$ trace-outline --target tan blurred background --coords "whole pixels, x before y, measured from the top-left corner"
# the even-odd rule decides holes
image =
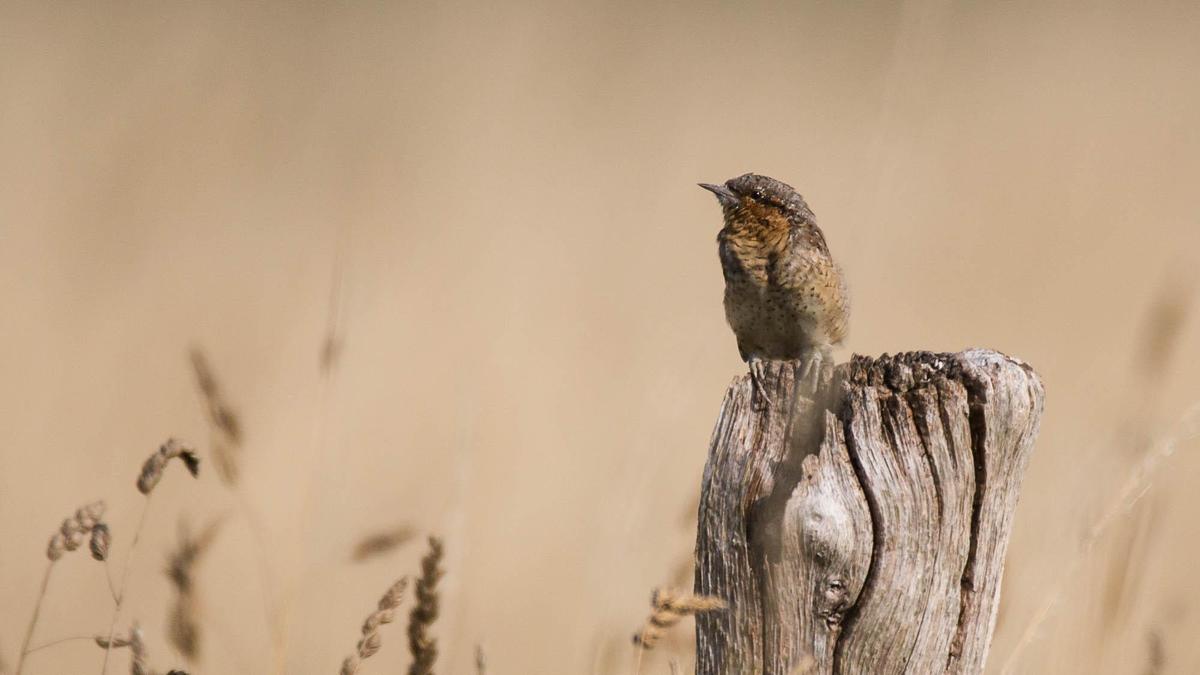
[[[1017,518],[991,670],[998,673],[1046,599],[1060,598],[1011,664],[1017,673],[1200,673],[1200,582],[1192,573],[1200,545],[1199,443],[1187,440],[1152,472],[1144,498],[1107,519],[1134,469],[1200,394],[1191,290],[1196,279],[1200,161],[1200,9],[1189,3],[863,3],[2,3],[0,13],[0,652],[10,669],[36,596],[48,534],[82,501],[107,498],[120,568],[141,504],[132,484],[141,460],[170,434],[206,444],[210,436],[186,353],[203,347],[246,429],[242,506],[209,470],[194,482],[176,467],[158,489],[132,569],[127,616],[141,619],[156,667],[182,665],[163,637],[169,585],[161,572],[181,518],[227,517],[214,549],[197,567],[205,645],[193,673],[268,673],[272,661],[252,518],[261,519],[270,596],[290,608],[288,673],[334,673],[378,596],[396,575],[414,572],[422,543],[355,565],[348,554],[361,535],[402,522],[446,537],[441,673],[468,673],[481,643],[494,673],[633,673],[629,636],[646,614],[649,588],[670,582],[692,547],[689,517],[723,387],[743,369],[721,309],[714,200],[694,185],[754,170],[794,183],[808,199],[848,274],[855,303],[848,354],[989,346],[1027,359],[1044,375],[1049,403]],[[75,553],[58,564],[34,643],[104,631],[112,608],[101,565]],[[30,656],[27,674],[98,671],[99,649],[75,640]],[[408,662],[402,627],[392,626],[364,672],[396,672]],[[668,655],[690,664],[688,627],[641,671],[666,674]],[[345,347],[328,378],[318,368],[318,352],[331,326]]]

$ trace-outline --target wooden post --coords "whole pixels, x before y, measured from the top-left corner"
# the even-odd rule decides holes
[[[1045,392],[1038,376],[1024,363],[992,351],[973,350],[956,354],[910,353],[876,359],[855,356],[850,363],[823,370],[817,383],[800,381],[798,362],[770,363],[764,385],[772,404],[763,411],[752,407],[749,377],[738,378],[728,389],[712,439],[703,480],[697,539],[696,593],[724,598],[729,609],[697,616],[697,675],[829,673],[982,673],[995,622],[1004,558],[1023,474],[1038,430]]]

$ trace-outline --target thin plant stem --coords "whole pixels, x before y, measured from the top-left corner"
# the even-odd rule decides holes
[[[1200,402],[1196,402],[1184,413],[1171,432],[1161,439],[1142,459],[1134,469],[1116,498],[1110,503],[1109,507],[1090,527],[1076,553],[1066,566],[1057,583],[1043,594],[1043,601],[1021,634],[1017,643],[1007,656],[1002,666],[1001,675],[1010,675],[1014,672],[1023,652],[1037,637],[1041,627],[1050,616],[1058,604],[1068,580],[1077,578],[1082,567],[1090,558],[1091,552],[1112,524],[1131,511],[1153,486],[1153,479],[1156,473],[1175,453],[1178,446],[1200,436]]]
[[[111,574],[110,564],[107,556],[104,561],[104,566],[105,576],[110,593],[114,603],[118,603],[118,596]]]
[[[16,666],[15,675],[20,675],[25,660],[25,656],[29,653],[29,646],[39,617],[42,604],[46,594],[52,571],[54,567],[54,561],[50,561],[47,565],[44,573],[36,603],[28,626],[26,632]]]
[[[44,643],[32,648],[29,648],[26,653],[30,654],[56,645],[71,641],[77,641],[82,640],[91,641],[95,641],[96,637],[94,636],[72,636],[61,638]]]
[[[134,533],[130,548],[127,552],[123,569],[121,573],[121,579],[109,628],[101,675],[105,675],[111,653],[114,634],[127,589],[128,576],[135,551],[145,524],[152,493],[144,499],[137,527]]]
[[[301,522],[312,522],[311,514],[315,511],[316,504],[315,483],[324,459],[336,372],[336,350],[342,334],[339,330],[342,323],[341,297],[344,291],[345,257],[350,235],[349,226],[344,223],[338,230],[333,263],[333,274],[322,356],[333,355],[333,360],[323,360],[320,375],[317,410],[313,423],[312,442],[307,459],[308,470],[301,489],[302,499]],[[309,570],[308,546],[300,546],[296,559],[297,578],[284,591],[276,609],[280,630],[277,635],[276,655],[273,674],[282,675],[286,672],[286,655],[293,619],[291,610],[296,598],[299,586]],[[331,346],[335,349],[332,353],[324,351]]]
[[[240,484],[232,488],[239,507],[251,531],[255,546],[255,554],[262,596],[264,616],[272,640],[273,662],[278,665],[282,664],[283,659],[284,641],[281,611],[277,603],[276,594],[271,581],[271,565],[268,559],[265,538],[266,529],[256,511],[252,509],[247,495]]]

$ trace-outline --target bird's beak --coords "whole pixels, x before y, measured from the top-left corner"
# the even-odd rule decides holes
[[[713,193],[724,207],[729,207],[736,206],[739,202],[738,196],[725,185],[719,185],[699,183],[699,186]]]

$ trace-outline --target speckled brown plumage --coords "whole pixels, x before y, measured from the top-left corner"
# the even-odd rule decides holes
[[[740,353],[757,379],[763,360],[804,359],[813,369],[829,356],[832,345],[840,344],[846,335],[849,304],[843,276],[830,254],[825,238],[803,198],[791,186],[766,176],[746,174],[717,185],[700,184],[718,197],[724,213],[724,227],[718,235],[719,253],[726,283],[724,300],[727,319],[736,336]]]

